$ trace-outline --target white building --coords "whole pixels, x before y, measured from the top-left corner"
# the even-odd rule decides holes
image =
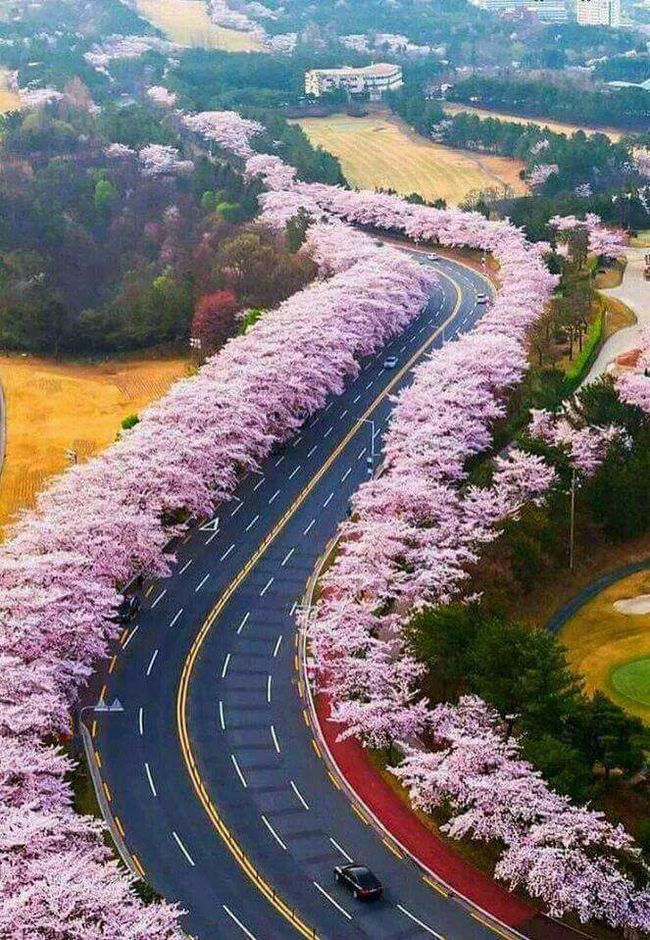
[[[577,22],[581,25],[599,25],[617,28],[621,26],[621,0],[577,0]]]
[[[470,0],[476,7],[498,14],[503,14],[521,11],[526,11],[535,15],[544,22],[557,23],[563,23],[568,21],[568,14],[566,0]]]
[[[350,94],[357,94],[368,93],[371,100],[380,100],[387,91],[391,91],[401,87],[403,83],[401,66],[382,63],[378,63],[366,67],[358,68],[347,67],[336,69],[318,69],[307,71],[305,75],[305,88],[306,94],[318,97],[329,92],[340,89],[344,89]]]

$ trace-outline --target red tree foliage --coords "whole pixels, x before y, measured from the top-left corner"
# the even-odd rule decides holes
[[[230,291],[223,290],[203,295],[198,301],[195,308],[192,323],[192,336],[201,339],[204,353],[209,353],[219,348],[232,336],[236,333],[236,321],[235,317],[238,306],[235,295]]]

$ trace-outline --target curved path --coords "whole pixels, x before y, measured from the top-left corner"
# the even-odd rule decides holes
[[[444,338],[471,328],[482,311],[475,294],[487,289],[481,276],[452,261],[435,262],[442,276],[427,308],[409,328],[376,356],[363,362],[360,374],[289,442],[242,482],[233,501],[221,507],[213,527],[193,528],[177,549],[177,561],[171,578],[143,586],[144,607],[108,667],[103,694],[110,701],[119,696],[125,712],[98,715],[92,726],[98,764],[111,813],[137,868],[160,893],[185,908],[184,929],[201,940],[244,937],[271,940],[292,936],[416,940],[434,937],[474,940],[493,935],[488,928],[423,881],[419,870],[382,839],[329,775],[311,731],[297,671],[295,613],[317,559],[344,516],[351,494],[367,476],[373,420],[378,450],[391,407],[389,395],[408,381],[411,365]],[[387,886],[385,899],[374,905],[359,905],[333,883],[332,868],[349,856],[369,863]],[[398,370],[384,370],[383,361],[388,352],[399,356]]]

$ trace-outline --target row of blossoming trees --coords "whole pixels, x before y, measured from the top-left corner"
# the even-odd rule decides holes
[[[277,157],[250,154],[241,140],[238,153],[247,160],[248,173],[260,175],[271,191],[262,198],[265,219],[280,226],[302,208],[318,219],[323,213],[375,229],[401,232],[412,239],[475,247],[492,253],[499,263],[501,288],[498,299],[473,333],[436,352],[415,370],[413,384],[399,395],[385,443],[386,464],[382,476],[362,486],[353,501],[353,519],[341,526],[338,558],[323,580],[323,594],[309,626],[326,687],[333,700],[333,719],[343,724],[343,736],[355,735],[371,746],[401,741],[406,757],[395,772],[408,786],[415,804],[428,809],[444,804],[451,812],[448,833],[500,843],[503,847],[495,874],[543,901],[554,916],[572,912],[585,922],[595,917],[612,926],[650,930],[650,894],[629,876],[641,856],[630,836],[599,813],[553,792],[529,763],[521,759],[518,742],[507,738],[498,714],[477,697],[465,697],[457,704],[431,708],[418,692],[421,665],[406,653],[402,633],[408,616],[421,605],[445,603],[458,592],[481,545],[495,538],[498,524],[531,499],[539,499],[553,482],[553,471],[540,458],[515,450],[497,459],[491,488],[466,486],[467,460],[489,446],[491,424],[504,413],[504,394],[520,380],[526,368],[525,336],[548,298],[554,283],[540,261],[545,245],[532,250],[511,225],[487,223],[480,217],[413,206],[396,197],[353,192],[296,181],[294,172]],[[533,416],[530,432],[564,449],[576,469],[590,475],[620,431],[615,427],[587,428],[569,411],[556,418],[541,412]],[[590,252],[614,257],[622,248],[622,235],[605,230],[596,216],[552,220],[559,239],[581,225],[587,229]],[[649,380],[638,374],[620,381],[621,393],[637,403],[647,402]],[[193,127],[223,143],[222,115],[199,115]],[[438,743],[433,751],[412,744],[425,729]]]
[[[307,241],[324,277],[317,284],[295,296],[208,362],[195,378],[181,382],[110,449],[84,466],[74,467],[42,493],[35,511],[25,514],[0,554],[0,935],[14,937],[118,937],[174,939],[180,936],[177,909],[165,904],[143,907],[105,848],[98,823],[73,813],[67,776],[71,766],[54,742],[69,727],[70,713],[96,662],[105,656],[114,636],[118,586],[141,568],[164,577],[170,570],[163,548],[174,529],[164,523],[179,511],[199,517],[230,496],[241,475],[256,466],[355,372],[359,358],[379,348],[419,313],[432,287],[433,277],[392,249],[378,250],[368,238],[339,223],[312,226]],[[538,255],[512,227],[453,212],[417,212],[400,201],[297,183],[292,170],[271,157],[253,155],[249,141],[260,127],[231,114],[193,116],[190,125],[249,163],[250,173],[262,173],[272,191],[265,197],[264,216],[279,226],[303,204],[318,218],[327,215],[406,232],[409,236],[477,246],[494,253],[501,263],[502,294],[476,334],[451,345],[420,368],[413,386],[401,399],[390,435],[386,487],[373,482],[357,498],[361,534],[372,553],[357,564],[350,550],[342,554],[338,600],[320,610],[318,647],[330,656],[339,713],[357,732],[382,735],[379,718],[356,705],[371,676],[404,736],[431,720],[425,706],[410,697],[418,666],[403,658],[396,662],[400,619],[394,609],[379,623],[369,614],[371,597],[392,601],[398,589],[404,605],[446,599],[481,543],[492,537],[495,523],[549,485],[551,473],[538,459],[516,453],[500,462],[492,489],[460,492],[466,457],[488,445],[490,422],[500,413],[502,393],[521,377],[524,367],[523,335],[554,286]],[[362,643],[358,682],[353,676],[351,652]],[[410,564],[398,570],[394,561],[408,548]],[[335,648],[338,634],[349,637],[346,649]]]

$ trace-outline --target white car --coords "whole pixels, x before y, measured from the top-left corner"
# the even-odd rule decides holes
[[[437,255],[433,253],[431,253],[427,255],[429,261],[436,261],[440,260],[440,256]]]
[[[476,297],[476,302],[482,304],[487,303],[489,300],[489,296],[483,293],[479,293]]]
[[[393,369],[397,367],[398,361],[398,357],[394,355],[391,355],[384,360],[383,365],[384,369]]]

